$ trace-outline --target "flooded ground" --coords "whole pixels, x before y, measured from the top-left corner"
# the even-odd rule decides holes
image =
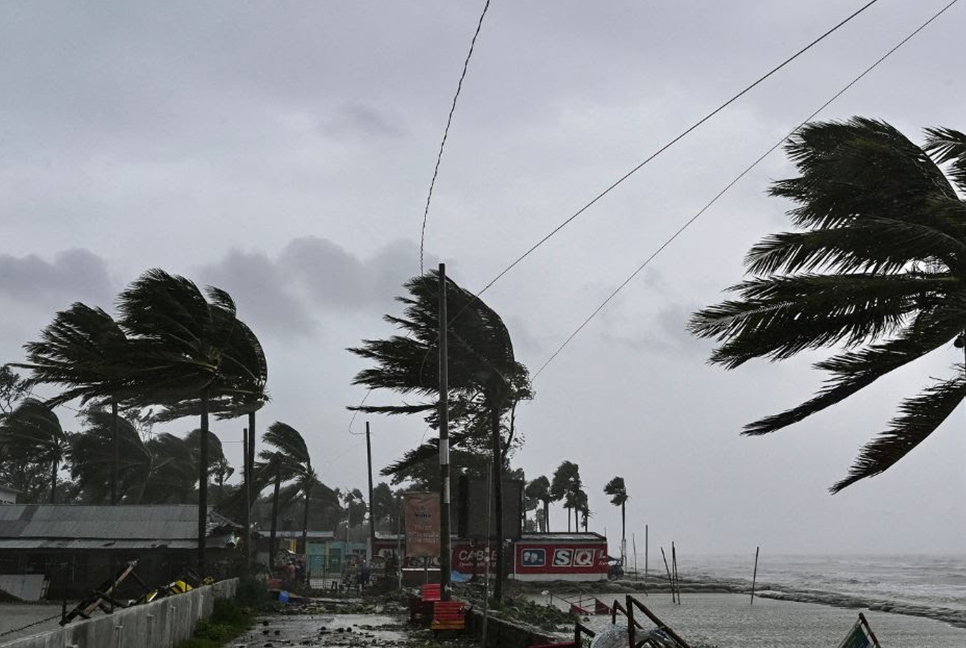
[[[428,631],[409,627],[405,616],[381,614],[293,614],[259,618],[254,629],[230,644],[234,648],[281,648],[287,646],[317,647],[334,646],[369,646],[383,648],[407,647],[412,648],[424,646],[430,637]]]
[[[754,605],[749,605],[749,596],[737,594],[694,594],[683,596],[683,605],[671,604],[670,595],[637,596],[643,603],[694,647],[713,646],[720,648],[825,648],[838,645],[857,619],[858,612],[863,611],[883,645],[896,646],[919,646],[933,648],[961,648],[966,645],[966,631],[935,620],[875,611],[837,608],[822,605],[755,598]],[[595,630],[602,630],[610,625],[610,616],[590,616],[585,624]],[[601,595],[602,600],[610,605],[615,598],[623,601],[623,595]],[[654,626],[639,613],[637,617],[648,630]],[[535,601],[548,602],[550,597],[534,596]],[[554,604],[565,606],[557,597]]]

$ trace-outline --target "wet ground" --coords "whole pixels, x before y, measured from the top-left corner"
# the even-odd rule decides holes
[[[3,603],[0,607],[0,645],[19,638],[58,628],[61,611],[61,604]],[[69,609],[75,604],[71,603]]]
[[[253,630],[231,643],[232,648],[282,648],[296,646],[321,647],[325,646],[396,647],[417,648],[426,645],[431,637],[428,631],[419,626],[408,626],[406,616],[391,614],[290,614],[259,618]]]

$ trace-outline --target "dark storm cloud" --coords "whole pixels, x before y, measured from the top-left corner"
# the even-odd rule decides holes
[[[366,313],[378,318],[382,313],[398,310],[392,299],[402,292],[402,279],[417,274],[415,263],[419,250],[413,242],[395,241],[379,249],[369,257],[361,258],[328,239],[317,237],[302,237],[290,241],[278,254],[270,255],[261,251],[231,250],[222,260],[200,269],[199,276],[204,282],[224,288],[235,297],[241,316],[268,333],[310,335],[319,323],[338,319],[341,315]]]
[[[112,296],[112,285],[104,260],[92,252],[82,249],[71,249],[56,254],[49,261],[35,254],[20,257],[7,254],[0,255],[0,295],[16,302],[58,308],[65,307],[75,301],[87,301],[109,309]]]

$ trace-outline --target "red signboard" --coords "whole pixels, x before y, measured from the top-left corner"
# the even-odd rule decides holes
[[[520,542],[515,546],[515,575],[524,577],[528,576],[546,580],[563,579],[606,577],[608,569],[608,560],[606,540],[599,542],[571,542],[549,541],[528,543]]]
[[[404,493],[405,503],[405,519],[406,553],[408,557],[425,556],[439,556],[440,550],[440,518],[439,495],[434,493],[422,492]]]
[[[475,565],[477,574],[484,574],[486,571],[486,547],[484,546],[475,549],[470,545],[453,546],[452,559],[451,563],[453,570],[463,574],[473,574]],[[490,572],[495,574],[496,568],[496,547],[491,545],[490,550]]]

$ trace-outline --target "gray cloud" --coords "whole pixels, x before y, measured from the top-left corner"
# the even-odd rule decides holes
[[[90,301],[108,309],[113,296],[112,285],[104,259],[85,249],[72,249],[55,254],[52,260],[48,261],[35,254],[19,257],[6,254],[0,255],[0,295],[15,301],[35,305],[62,307],[76,301]]]
[[[405,134],[405,130],[398,122],[398,118],[391,117],[385,112],[370,105],[364,104],[346,104],[336,108],[333,115],[323,119],[320,125],[321,130],[324,135],[340,139],[350,139],[354,137],[398,138]]]

